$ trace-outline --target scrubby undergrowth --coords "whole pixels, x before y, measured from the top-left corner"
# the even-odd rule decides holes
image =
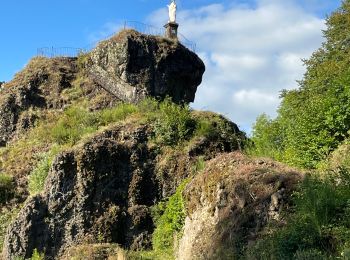
[[[113,107],[96,110],[90,110],[85,99],[78,99],[63,110],[53,110],[42,113],[38,110],[38,117],[35,126],[25,132],[7,146],[0,150],[1,171],[7,175],[2,174],[1,188],[3,203],[13,205],[24,200],[29,192],[32,196],[43,191],[45,181],[54,158],[57,154],[70,149],[79,149],[79,145],[85,142],[97,134],[119,124],[149,125],[152,129],[149,144],[159,154],[157,171],[164,184],[164,201],[175,192],[177,186],[186,178],[201,168],[205,159],[210,159],[218,152],[229,151],[242,148],[246,137],[235,125],[217,114],[193,111],[187,106],[179,106],[167,99],[161,103],[150,98],[136,105],[121,103]],[[181,200],[181,191],[178,191],[166,204],[162,217],[155,221],[158,227],[154,239],[154,251],[142,252],[143,255],[172,255],[173,249],[173,236],[177,233],[181,234],[181,221],[172,220],[172,214],[178,214],[175,200]],[[2,219],[1,231],[3,234],[5,229],[12,218],[8,217]],[[180,168],[181,163],[183,157],[183,164]],[[130,255],[136,254],[129,251]],[[166,231],[166,235],[162,234]]]
[[[293,212],[288,216],[285,226],[281,228],[272,226],[268,233],[260,238],[249,250],[249,257],[253,259],[350,259],[350,236],[349,213],[350,191],[349,181],[350,175],[349,145],[350,113],[349,107],[350,97],[349,45],[348,40],[350,19],[350,0],[344,0],[341,5],[326,21],[327,28],[324,32],[325,40],[321,48],[314,52],[309,59],[305,60],[306,72],[297,89],[288,91],[284,90],[281,94],[282,102],[276,118],[272,119],[264,114],[258,117],[253,129],[252,144],[246,153],[256,155],[270,157],[289,164],[307,169],[311,172],[307,177],[294,195],[294,205]]]

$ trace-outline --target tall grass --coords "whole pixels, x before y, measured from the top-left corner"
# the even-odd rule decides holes
[[[49,152],[39,155],[40,160],[36,167],[31,173],[29,176],[28,181],[28,189],[31,195],[34,195],[41,192],[44,188],[45,181],[51,167],[54,157],[60,152],[61,148],[62,147],[55,145],[57,146],[53,146]]]
[[[272,234],[257,242],[248,252],[249,257],[255,259],[317,259],[340,258],[349,259],[350,245],[350,170],[341,168],[322,177],[317,174],[307,176],[301,185],[299,190],[294,196],[295,210],[294,214],[290,215],[287,225],[281,229],[275,230]]]

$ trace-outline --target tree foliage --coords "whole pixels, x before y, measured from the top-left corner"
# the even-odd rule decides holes
[[[263,117],[258,118],[253,134],[253,138],[259,150],[268,149],[270,145],[278,146],[278,157],[287,162],[296,165],[310,168],[314,167],[349,136],[350,118],[350,7],[350,0],[346,0],[339,9],[334,12],[327,20],[327,28],[324,32],[325,40],[321,48],[314,52],[310,58],[304,61],[306,72],[303,78],[299,83],[299,89],[288,91],[284,90],[281,95],[282,101],[279,109],[277,118],[268,122],[263,125]],[[266,136],[266,132],[272,133]],[[278,133],[277,138],[274,133]]]

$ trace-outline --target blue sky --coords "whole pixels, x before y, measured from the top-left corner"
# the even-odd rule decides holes
[[[308,57],[323,41],[321,31],[324,27],[324,17],[341,4],[339,0],[230,0],[178,0],[180,30],[190,39],[196,41],[198,53],[206,63],[207,69],[202,86],[198,90],[197,99],[193,106],[198,109],[207,109],[219,112],[229,117],[248,132],[257,114],[264,112],[273,115],[278,105],[278,91],[284,88],[290,89],[296,87],[295,80],[299,80],[304,71],[299,59]],[[1,35],[0,50],[0,80],[9,81],[16,72],[22,69],[31,57],[35,56],[37,48],[49,46],[62,47],[85,47],[98,39],[103,38],[117,30],[125,20],[133,20],[155,25],[159,27],[167,21],[167,12],[166,5],[170,1],[142,0],[117,1],[107,0],[62,0],[58,1],[36,0],[29,1],[9,0],[2,0],[0,4],[0,31]]]

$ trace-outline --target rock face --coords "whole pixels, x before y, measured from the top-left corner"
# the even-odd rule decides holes
[[[28,128],[34,124],[35,118],[34,110],[50,108],[51,109],[60,108],[65,104],[64,99],[60,96],[63,90],[70,87],[77,71],[75,64],[75,59],[71,59],[67,58],[63,59],[58,58],[54,59],[38,58],[34,58],[22,72],[18,73],[12,81],[1,85],[0,92],[0,146],[4,146],[14,135],[17,132]]]
[[[222,154],[210,161],[204,171],[196,176],[185,189],[184,193],[188,215],[185,221],[183,236],[179,244],[178,259],[184,260],[201,259],[238,259],[244,248],[249,245],[249,241],[254,241],[265,226],[273,221],[277,223],[281,220],[280,211],[286,208],[291,193],[302,176],[298,173],[280,164],[269,161],[249,159],[239,153]]]
[[[5,259],[12,259],[18,256],[30,257],[35,248],[44,253],[49,257],[55,257],[71,245],[84,242],[114,242],[136,250],[142,247],[148,247],[150,242],[150,235],[153,230],[153,224],[149,208],[158,198],[158,192],[157,183],[153,174],[153,162],[156,155],[146,147],[147,137],[147,127],[143,126],[131,129],[126,126],[123,130],[117,129],[107,131],[84,144],[80,149],[60,154],[55,160],[47,180],[44,193],[29,199],[15,220],[8,229],[4,250]]]
[[[163,98],[169,95],[176,103],[190,102],[194,101],[196,90],[202,80],[202,76],[205,70],[204,64],[198,56],[179,43],[165,38],[145,35],[139,33],[135,31],[124,31],[106,41],[102,42],[91,52],[89,68],[91,77],[101,86],[121,100],[129,102],[137,102],[148,96]]]
[[[18,73],[13,80],[7,83],[0,82],[0,146],[4,146],[20,132],[32,126],[37,118],[33,111],[49,109],[59,109],[71,103],[62,95],[65,90],[74,88],[75,80],[79,77],[82,91],[81,95],[87,97],[91,102],[90,109],[100,109],[114,104],[118,101],[137,102],[149,96],[161,99],[167,96],[171,97],[174,102],[180,103],[193,102],[197,88],[201,82],[205,67],[200,58],[178,42],[161,37],[149,36],[132,31],[124,31],[110,39],[99,44],[92,52],[87,54],[87,60],[84,68],[80,67],[80,60],[75,58],[51,58],[37,57],[30,61],[24,70]]]
[[[105,243],[115,243],[134,250],[149,248],[154,227],[153,221],[151,217],[151,208],[162,199],[173,194],[179,184],[193,173],[193,166],[199,157],[211,158],[217,154],[226,150],[237,150],[244,136],[232,122],[222,133],[219,126],[229,124],[223,118],[211,114],[207,116],[212,118],[213,131],[220,134],[211,137],[211,146],[202,147],[203,140],[191,142],[190,146],[180,152],[175,149],[166,149],[164,153],[160,152],[160,147],[148,140],[155,134],[151,125],[144,125],[133,121],[111,127],[103,132],[99,133],[68,151],[61,153],[55,158],[46,181],[44,191],[28,200],[15,220],[8,228],[4,246],[4,259],[12,259],[18,256],[30,257],[35,248],[42,252],[48,257],[56,258],[66,252],[70,247],[82,244]],[[236,136],[235,140],[228,138],[227,135]]]

